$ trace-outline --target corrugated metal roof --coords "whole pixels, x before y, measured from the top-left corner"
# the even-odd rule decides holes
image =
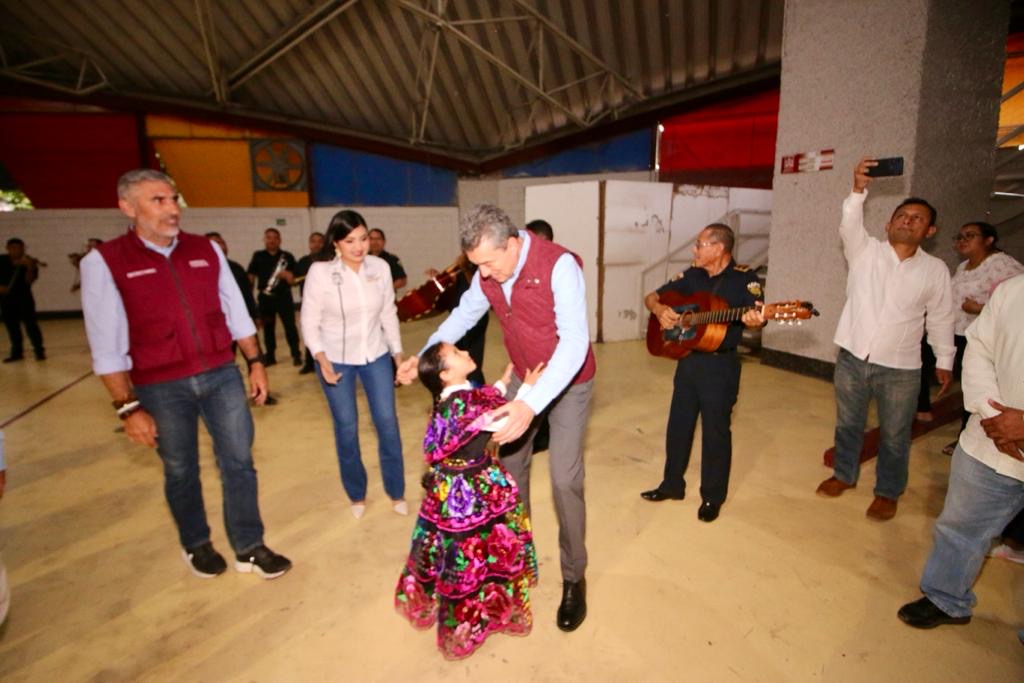
[[[155,107],[166,104],[305,127],[478,162],[715,90],[778,77],[784,0],[35,0],[1,0],[0,7],[1,84],[25,81],[88,97],[104,93]]]

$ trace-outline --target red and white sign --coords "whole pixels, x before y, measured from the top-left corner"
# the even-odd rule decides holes
[[[791,173],[805,172],[829,170],[833,168],[834,153],[834,149],[828,149],[811,152],[801,153],[793,155],[783,156],[781,162],[781,167],[780,171],[782,174]]]

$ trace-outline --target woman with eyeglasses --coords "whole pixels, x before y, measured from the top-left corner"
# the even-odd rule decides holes
[[[959,378],[962,359],[966,345],[966,330],[978,316],[997,284],[1024,271],[1024,265],[997,247],[998,235],[995,227],[985,222],[972,222],[962,226],[953,240],[955,252],[966,259],[957,266],[951,281],[954,302],[957,307],[954,328],[954,339],[956,347],[954,366],[954,375]],[[943,449],[944,453],[951,455],[956,445],[955,441]],[[969,415],[965,412],[962,419],[961,432],[966,424]]]

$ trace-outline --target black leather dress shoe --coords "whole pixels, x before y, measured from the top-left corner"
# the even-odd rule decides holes
[[[707,501],[703,501],[698,511],[697,515],[699,520],[710,523],[718,518],[720,511],[720,504],[712,503]]]
[[[971,616],[961,617],[953,617],[943,611],[926,597],[923,597],[917,601],[905,605],[898,611],[898,617],[905,623],[915,628],[928,629],[947,624],[955,624],[960,625],[970,623]]]
[[[304,365],[300,370],[298,374],[303,375],[310,374],[314,372],[314,368],[311,366]]]
[[[585,579],[575,582],[563,581],[563,595],[557,614],[557,625],[560,630],[571,632],[578,628],[586,616],[586,586]]]
[[[643,499],[653,502],[658,502],[666,500],[682,500],[685,498],[685,494],[681,495],[672,495],[666,494],[659,489],[656,489],[645,491],[640,494]]]

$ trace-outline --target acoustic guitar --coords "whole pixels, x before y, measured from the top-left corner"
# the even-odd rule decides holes
[[[648,351],[653,355],[676,359],[682,358],[692,351],[713,352],[719,347],[724,339],[729,324],[740,320],[745,313],[756,308],[752,306],[730,308],[725,300],[704,291],[688,296],[669,291],[659,296],[659,302],[670,307],[682,317],[675,327],[663,330],[657,316],[652,313],[649,319],[646,339]],[[766,320],[778,320],[790,324],[819,315],[810,302],[802,301],[787,301],[764,305],[762,312]]]

